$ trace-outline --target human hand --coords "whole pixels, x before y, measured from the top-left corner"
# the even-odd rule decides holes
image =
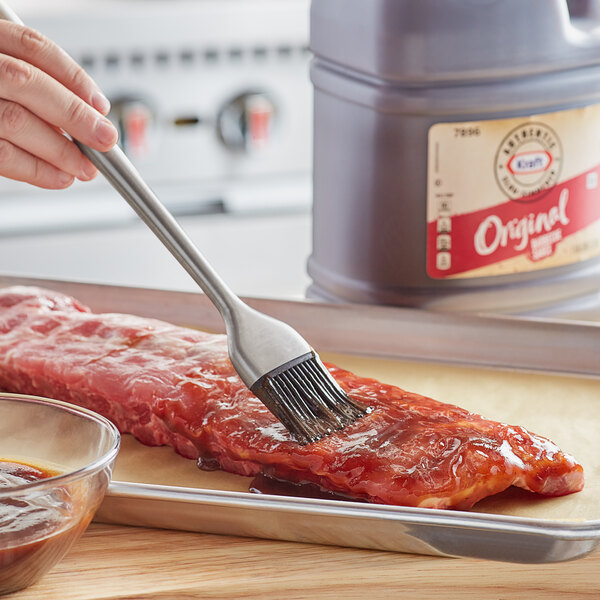
[[[94,178],[97,172],[94,166],[62,132],[66,132],[75,139],[99,151],[107,151],[116,143],[118,136],[116,129],[105,116],[110,108],[110,104],[90,77],[58,46],[34,30],[11,22],[0,20],[0,175],[48,189],[62,189],[72,184],[75,178],[86,181]]]

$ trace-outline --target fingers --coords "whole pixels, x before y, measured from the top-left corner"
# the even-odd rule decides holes
[[[40,159],[35,157],[5,140],[0,140],[0,175],[20,181],[24,181],[43,188],[50,189],[62,189],[68,187],[73,181],[73,176],[58,169]]]
[[[93,80],[61,49],[42,35],[26,27],[0,20],[0,175],[54,189],[66,187],[76,178],[87,180],[96,176],[96,169],[63,133],[99,151],[107,151],[116,143],[118,136],[117,130],[105,116],[111,107]]]
[[[109,120],[47,74],[35,67],[18,59],[0,54],[0,97],[22,105],[45,121],[65,131],[79,141],[101,151],[107,151],[116,143],[118,135],[116,130]]]
[[[110,104],[93,80],[68,54],[55,44],[37,31],[6,21],[0,21],[0,53],[17,58],[36,67],[47,74],[104,115],[109,114]]]
[[[7,141],[30,154],[36,156],[51,165],[79,179],[86,181],[92,179],[97,173],[96,169],[81,153],[76,145],[55,129],[20,105],[0,99],[0,138]]]

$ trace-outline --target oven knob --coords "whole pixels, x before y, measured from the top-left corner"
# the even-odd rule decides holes
[[[135,98],[122,98],[111,101],[111,110],[108,116],[118,128],[119,134],[119,143],[129,158],[135,161],[143,159],[147,157],[151,149],[154,125],[154,119],[153,112],[145,101]]]
[[[266,94],[262,92],[250,92],[239,95],[230,101],[220,110],[217,121],[217,127],[218,135],[224,145],[232,151],[244,151],[250,153],[261,149],[268,145],[272,137],[276,116],[276,108],[272,99]]]

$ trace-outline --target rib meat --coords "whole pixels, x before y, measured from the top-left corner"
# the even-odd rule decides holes
[[[124,314],[95,314],[68,296],[39,288],[15,287],[0,291],[0,387],[7,391],[47,396],[67,401],[95,410],[112,420],[121,429],[148,445],[171,445],[184,457],[211,461],[225,471],[245,475],[263,474],[284,481],[316,484],[325,490],[376,503],[439,508],[468,508],[481,499],[515,485],[543,495],[556,496],[578,491],[583,488],[583,468],[549,440],[518,427],[497,423],[462,409],[327,365],[344,390],[364,403],[374,407],[374,411],[343,430],[309,446],[298,445],[237,376],[228,358],[225,337]]]

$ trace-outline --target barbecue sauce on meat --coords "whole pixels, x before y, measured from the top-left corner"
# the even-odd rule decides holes
[[[26,587],[40,577],[43,572],[63,554],[78,534],[80,528],[72,525],[73,500],[68,490],[58,487],[51,490],[37,490],[25,494],[15,491],[14,496],[0,496],[0,595]],[[0,459],[0,493],[11,488],[54,476],[59,473],[29,464]]]
[[[326,364],[332,375],[347,393],[373,409],[372,413],[314,443],[300,447],[261,402],[253,396],[237,375],[228,357],[226,337],[124,314],[94,314],[68,296],[37,288],[15,287],[0,291],[0,386],[11,392],[44,395],[90,408],[114,421],[122,433],[131,433],[145,445],[172,445],[182,456],[199,461],[199,466],[254,478],[259,474],[292,484],[312,484],[331,492],[375,503],[438,509],[468,510],[478,501],[514,485],[547,496],[559,496],[583,489],[583,467],[549,440],[518,426],[496,422],[457,407]]]
[[[366,502],[363,500],[359,499],[339,493],[328,491],[315,484],[309,483],[295,483],[279,480],[265,475],[261,473],[254,477],[249,486],[249,492],[257,494],[263,494],[304,498],[310,498],[359,502]]]

